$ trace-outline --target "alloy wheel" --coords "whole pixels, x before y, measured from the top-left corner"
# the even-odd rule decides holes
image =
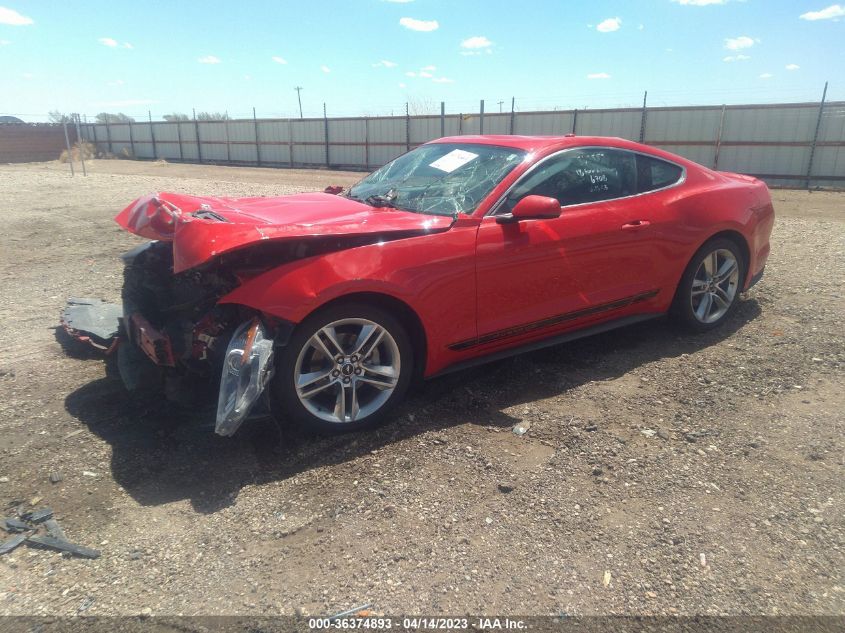
[[[691,289],[690,299],[693,315],[700,323],[711,324],[720,320],[728,311],[735,300],[739,285],[739,275],[740,267],[735,255],[729,249],[717,249],[705,255],[693,278]]]
[[[312,415],[331,423],[342,424],[364,419],[379,410],[388,400],[398,384],[401,366],[399,347],[390,332],[376,322],[361,318],[347,318],[324,325],[306,341],[297,358],[293,377],[296,394],[300,402]]]

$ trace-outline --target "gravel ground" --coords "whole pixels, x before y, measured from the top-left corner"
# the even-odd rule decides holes
[[[110,220],[133,197],[156,190],[229,195],[278,195],[356,181],[359,174],[96,161],[88,177],[70,179],[60,164],[0,166],[0,290],[0,503],[52,507],[70,540],[102,550],[101,559],[85,560],[23,547],[0,558],[0,615],[42,615],[334,613],[366,602],[384,613],[615,614],[845,614],[843,426],[845,195],[774,191],[778,216],[767,274],[723,329],[684,338],[658,320],[427,382],[381,430],[345,437],[311,438],[267,422],[254,422],[230,439],[214,437],[208,415],[179,416],[157,402],[134,404],[98,358],[67,355],[55,338],[59,313],[67,296],[119,297],[121,266],[118,255],[138,242]],[[515,424],[529,428],[521,437],[511,432]]]

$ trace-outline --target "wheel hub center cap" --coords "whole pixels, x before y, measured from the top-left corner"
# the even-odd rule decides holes
[[[354,371],[354,366],[350,363],[346,363],[341,367],[341,371],[344,376],[351,376]]]

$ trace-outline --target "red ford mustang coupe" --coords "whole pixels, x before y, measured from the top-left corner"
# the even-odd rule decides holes
[[[619,138],[567,137],[469,136],[445,138],[422,145],[372,173],[346,192],[235,199],[161,193],[137,199],[115,218],[126,230],[152,240],[127,253],[122,307],[74,299],[62,318],[67,332],[117,351],[121,376],[131,390],[153,379],[177,400],[195,384],[220,380],[216,432],[231,436],[258,403],[276,415],[318,430],[352,430],[378,423],[405,394],[414,378],[430,377],[480,362],[581,337],[668,313],[692,331],[705,331],[727,320],[742,293],[762,277],[775,215],[766,184],[752,177],[713,171],[678,156]]]

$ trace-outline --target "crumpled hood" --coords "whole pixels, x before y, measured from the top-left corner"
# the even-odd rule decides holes
[[[220,254],[266,240],[280,240],[329,236],[345,236],[400,233],[407,236],[447,230],[453,222],[453,217],[426,215],[387,208],[377,208],[345,198],[325,193],[314,193],[277,197],[233,198],[205,197],[166,193],[158,193],[142,197],[134,201],[116,216],[115,221],[127,231],[146,238],[173,242],[175,273],[197,266]]]

